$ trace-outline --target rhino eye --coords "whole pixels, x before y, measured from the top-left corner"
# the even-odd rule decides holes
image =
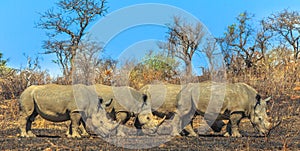
[[[259,117],[259,121],[262,121],[262,119],[263,118]]]
[[[147,117],[147,120],[150,120],[150,117]]]

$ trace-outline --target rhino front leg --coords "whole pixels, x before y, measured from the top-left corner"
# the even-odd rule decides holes
[[[180,136],[180,135],[179,132],[180,134],[181,125],[182,121],[181,123],[180,115],[177,113],[176,112],[172,121],[172,131],[171,135],[174,136]]]
[[[80,124],[81,116],[81,114],[77,112],[73,113],[70,113],[71,124],[70,125],[70,134],[66,136],[69,136],[67,137],[77,138],[81,138],[80,134],[78,133],[78,129]]]
[[[242,114],[234,113],[236,114],[231,114],[229,123],[227,125],[227,132],[223,135],[227,137],[229,136],[238,137],[242,137],[242,136],[239,131],[239,124],[243,116]]]
[[[81,118],[81,121],[79,127],[80,130],[82,134],[82,136],[87,137],[89,136],[89,134],[86,130],[86,124]]]
[[[127,120],[128,122],[130,118],[130,114],[127,112],[120,112],[116,113],[116,119],[117,123],[119,123],[126,124],[127,122]],[[123,137],[127,135],[122,131],[125,130],[121,128],[123,127],[118,127],[117,132],[117,136]]]

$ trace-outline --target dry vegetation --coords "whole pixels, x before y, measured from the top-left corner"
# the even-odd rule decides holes
[[[269,114],[274,118],[279,116],[282,120],[281,125],[272,131],[271,136],[264,138],[257,138],[248,121],[242,122],[245,131],[241,132],[247,136],[240,139],[221,137],[217,134],[205,135],[198,138],[175,138],[171,141],[156,148],[165,150],[182,148],[201,149],[210,149],[213,145],[218,150],[300,150],[300,120],[299,116],[300,110],[300,63],[298,42],[300,37],[300,15],[295,11],[284,10],[284,11],[273,14],[259,22],[258,27],[251,27],[253,17],[246,12],[239,15],[235,23],[229,26],[224,35],[209,42],[212,44],[199,49],[197,42],[204,37],[197,37],[203,35],[200,25],[184,23],[180,19],[175,17],[174,23],[169,26],[168,44],[160,44],[165,47],[166,52],[155,54],[151,52],[138,64],[133,60],[129,60],[120,68],[116,68],[118,61],[111,59],[100,59],[94,60],[92,68],[86,68],[83,62],[78,68],[89,69],[97,74],[89,75],[79,69],[78,75],[83,76],[76,78],[85,80],[85,84],[97,83],[116,86],[127,85],[138,89],[147,84],[159,82],[166,83],[181,84],[183,77],[189,77],[188,82],[199,82],[212,79],[220,73],[226,73],[220,77],[226,78],[225,82],[244,82],[254,87],[263,97],[272,96],[272,100],[269,105]],[[21,142],[18,138],[18,128],[19,106],[17,100],[24,89],[31,85],[38,85],[51,83],[66,84],[72,83],[71,75],[75,58],[74,50],[86,46],[80,41],[76,41],[80,35],[74,35],[73,39],[65,44],[63,41],[56,43],[49,41],[44,46],[52,50],[47,53],[55,53],[64,57],[57,60],[59,65],[64,68],[62,77],[51,77],[47,71],[42,71],[39,67],[38,59],[27,58],[28,66],[18,69],[8,67],[0,52],[0,144],[0,149],[19,149],[12,147],[7,147],[11,144],[2,142],[9,141],[14,144]],[[42,137],[32,140],[45,144],[39,147],[34,145],[23,144],[24,148],[49,149],[67,149],[71,147],[78,149],[98,149],[102,148],[123,150],[96,138],[75,140],[76,143],[83,143],[85,147],[72,145],[73,140],[68,139],[62,135],[66,129],[66,123],[54,123],[38,118],[33,125],[33,129],[38,129]],[[201,76],[187,75],[190,71],[189,67],[192,61],[192,55],[197,52],[206,54],[211,68],[205,67]],[[214,47],[219,44],[226,64],[222,70],[213,69],[214,58]],[[103,0],[99,8],[93,5],[93,9],[98,10],[98,16],[107,10],[104,7],[105,1]],[[179,68],[178,57],[188,66],[183,73]],[[42,22],[38,25],[42,28],[50,25]],[[85,16],[93,21],[95,16]],[[102,48],[96,47],[90,48],[96,51]],[[191,46],[194,52],[187,53]],[[50,14],[45,13],[42,17],[46,18]],[[59,141],[67,142],[59,146]],[[21,139],[26,143],[30,142],[25,139]],[[77,7],[77,11],[84,11]],[[55,136],[62,137],[55,140]],[[85,26],[85,21],[80,23]],[[81,33],[86,33],[84,28]],[[52,24],[59,27],[59,24]],[[69,63],[70,58],[74,59]],[[61,45],[63,50],[59,50]]]

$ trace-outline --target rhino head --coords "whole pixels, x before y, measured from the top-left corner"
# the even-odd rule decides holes
[[[256,97],[256,103],[250,116],[250,120],[254,128],[259,131],[260,134],[265,136],[268,135],[270,130],[275,127],[279,125],[280,123],[281,122],[277,122],[276,124],[270,122],[270,119],[267,114],[267,102],[272,98],[270,97],[268,98],[263,100],[258,94]]]
[[[91,129],[98,134],[103,137],[107,137],[109,134],[117,132],[116,131],[116,130],[120,124],[120,123],[117,122],[110,119],[106,116],[106,112],[102,110],[100,110],[95,114],[93,114],[89,122],[88,120],[88,123],[92,126]]]
[[[104,104],[103,101],[102,97],[98,97],[98,102],[96,110],[91,114],[90,118],[86,119],[86,122],[87,126],[97,134],[98,134],[103,137],[106,137],[113,132],[116,131],[116,130],[119,125],[117,122],[112,120],[105,115],[107,115],[104,109],[105,105],[111,103],[111,101],[106,102],[107,104]]]
[[[166,117],[160,119],[152,114],[151,105],[148,100],[148,96],[150,95],[143,94],[142,99],[143,103],[141,112],[138,114],[137,119],[138,122],[140,126],[141,127],[144,134],[150,135],[155,133],[160,125],[162,124]]]

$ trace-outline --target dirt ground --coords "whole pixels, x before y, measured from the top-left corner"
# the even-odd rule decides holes
[[[124,137],[112,137],[105,139],[93,135],[87,138],[74,139],[68,138],[64,135],[67,128],[67,123],[53,123],[39,119],[39,117],[33,124],[33,132],[39,137],[33,138],[22,138],[18,137],[19,133],[18,125],[17,121],[19,114],[18,104],[16,100],[0,101],[0,150],[74,150],[129,150],[128,146],[138,148],[151,144],[155,146],[147,149],[139,149],[142,150],[300,150],[300,123],[299,110],[300,100],[287,101],[281,100],[280,103],[274,103],[271,111],[273,115],[282,116],[282,123],[272,131],[269,137],[258,137],[258,133],[254,131],[253,127],[248,120],[243,120],[240,125],[240,129],[243,136],[242,138],[231,138],[223,137],[222,134],[225,131],[218,133],[212,133],[209,131],[200,134],[199,137],[190,137],[184,136],[182,137],[168,138],[168,135],[150,136],[135,136],[135,135]],[[206,125],[202,123],[202,127],[195,126],[200,131]],[[196,117],[195,123],[199,123],[200,117]]]

